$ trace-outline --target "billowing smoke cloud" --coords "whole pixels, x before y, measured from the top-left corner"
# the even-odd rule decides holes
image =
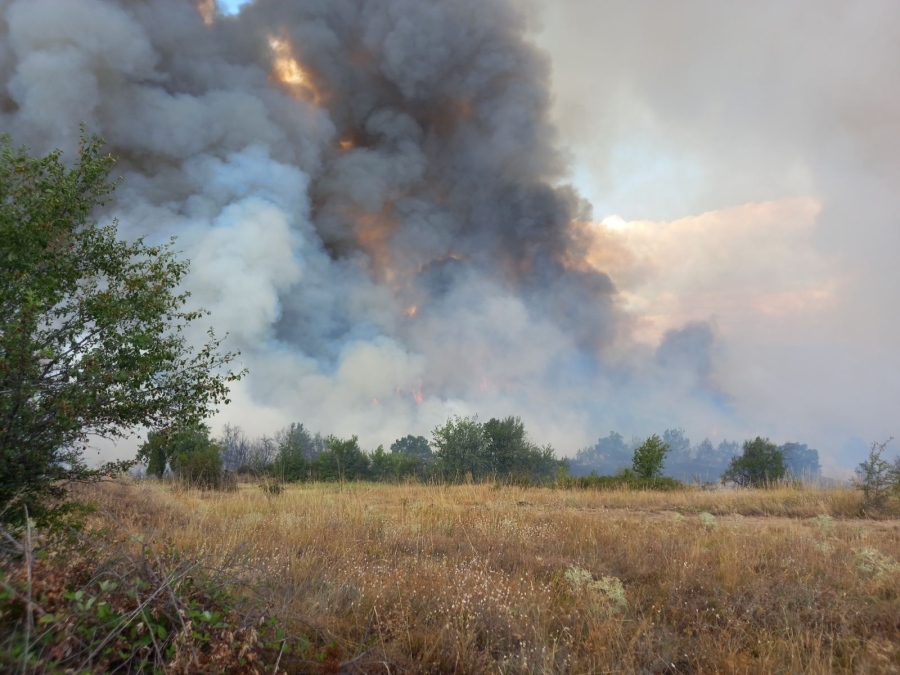
[[[236,16],[217,15],[213,3],[178,0],[0,0],[0,126],[36,151],[76,149],[79,122],[106,138],[125,178],[111,211],[126,236],[178,237],[179,246],[193,262],[190,289],[251,372],[222,416],[259,434],[296,420],[327,433],[360,434],[365,444],[388,443],[406,433],[426,433],[450,414],[522,415],[538,441],[551,441],[566,455],[613,427],[635,434],[679,425],[705,433],[738,429],[716,377],[715,337],[709,323],[670,326],[658,345],[632,340],[639,327],[603,263],[587,259],[601,235],[572,224],[590,221],[590,207],[565,183],[567,169],[550,117],[550,62],[529,40],[525,17],[509,0],[340,0],[296,2],[257,0]]]

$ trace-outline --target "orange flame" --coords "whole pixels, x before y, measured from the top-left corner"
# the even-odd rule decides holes
[[[350,139],[342,139],[339,143],[340,149],[345,152],[352,150],[356,147],[354,142]]]
[[[197,5],[196,5],[204,24],[208,26],[212,25],[215,21],[217,9],[216,4],[216,0],[198,0]]]
[[[404,316],[411,318],[415,318],[419,310],[417,305],[411,305],[404,310]]]
[[[413,393],[416,404],[421,404],[423,400],[423,396],[421,386],[416,389],[415,389]]]
[[[321,101],[321,94],[309,75],[303,68],[294,55],[293,47],[287,38],[270,35],[268,41],[272,56],[273,78],[283,85],[296,97],[306,98],[317,104]]]

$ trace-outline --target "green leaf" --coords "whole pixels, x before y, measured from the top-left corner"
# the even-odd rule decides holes
[[[0,505],[20,504],[40,523],[51,515],[53,501],[65,495],[64,482],[99,477],[100,471],[86,467],[81,449],[90,437],[125,438],[139,427],[166,429],[178,423],[198,423],[228,397],[228,383],[242,375],[226,371],[236,354],[220,352],[220,343],[211,332],[207,344],[196,350],[179,335],[205,312],[183,306],[187,295],[179,290],[190,265],[177,257],[173,241],[163,246],[148,246],[141,240],[128,242],[117,238],[117,223],[99,224],[91,218],[116,187],[108,177],[115,160],[103,152],[103,140],[83,135],[79,155],[70,163],[57,151],[35,159],[24,148],[13,148],[8,138],[0,139],[0,261],[0,363],[0,477]],[[0,508],[3,521],[23,522],[24,508]]]

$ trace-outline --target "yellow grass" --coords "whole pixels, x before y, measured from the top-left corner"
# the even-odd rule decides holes
[[[781,489],[768,491],[595,492],[472,485],[454,487],[321,484],[290,486],[280,495],[268,496],[256,485],[244,485],[237,493],[199,493],[151,483],[107,484],[89,496],[100,505],[92,523],[123,535],[127,532],[156,548],[174,546],[212,566],[233,570],[298,632],[311,627],[333,639],[348,656],[376,649],[382,656],[376,665],[360,667],[367,672],[687,673],[692,672],[763,673],[900,672],[900,521],[851,518],[860,511],[859,495],[852,490]]]

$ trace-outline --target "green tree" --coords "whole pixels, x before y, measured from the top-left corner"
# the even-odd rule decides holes
[[[22,518],[24,504],[33,515],[64,494],[65,482],[97,475],[86,468],[82,453],[92,437],[122,438],[132,435],[134,427],[168,428],[178,421],[204,419],[217,404],[227,402],[228,383],[241,375],[220,371],[236,354],[220,354],[220,343],[210,331],[208,342],[195,352],[184,339],[184,328],[205,314],[202,310],[186,310],[188,294],[177,291],[188,271],[188,263],[177,259],[170,243],[164,247],[117,240],[116,223],[102,226],[91,219],[96,207],[107,202],[115,185],[107,180],[114,160],[102,152],[102,140],[84,137],[75,163],[67,168],[59,151],[36,159],[4,137],[0,142],[0,511],[6,520]]]
[[[223,463],[221,455],[221,447],[213,443],[183,457],[177,466],[176,476],[183,483],[192,487],[203,489],[220,489],[226,487],[226,475],[223,471]]]
[[[147,439],[138,449],[137,460],[147,464],[147,473],[162,478],[168,467],[177,475],[190,457],[195,454],[205,452],[211,447],[219,448],[210,437],[210,428],[201,422],[185,422],[166,429],[149,431]]]
[[[622,435],[612,430],[607,437],[600,438],[594,446],[582,449],[578,451],[572,465],[573,470],[580,475],[593,471],[599,473],[611,473],[626,467],[632,455],[632,451],[626,443]]]
[[[383,445],[379,445],[376,449],[370,456],[370,465],[369,472],[372,479],[376,481],[388,481],[396,478],[397,468],[397,462],[402,456],[394,453],[388,454],[384,449]]]
[[[551,445],[541,448],[531,441],[520,418],[511,416],[501,420],[493,418],[484,424],[484,431],[488,440],[486,455],[490,472],[502,477],[514,477],[535,480],[554,478],[559,470],[566,463],[560,463],[555,457]]]
[[[894,438],[890,438],[882,443],[872,442],[867,460],[859,464],[856,470],[857,477],[856,484],[863,493],[864,497],[863,505],[865,509],[876,511],[883,509],[886,505],[892,491],[900,487],[900,458],[897,459],[893,467],[882,456],[887,446]]]
[[[224,486],[222,446],[210,437],[210,429],[206,424],[195,422],[188,422],[166,430],[149,433],[147,442],[139,449],[138,459],[148,463],[148,472],[162,477],[167,465],[171,469],[176,479],[189,486],[204,489],[217,489]]]
[[[432,452],[430,447],[426,438],[422,436],[416,436],[409,435],[397,440],[391,444],[390,449],[393,454],[400,454],[412,457],[418,457],[426,460],[431,458]]]
[[[788,473],[795,478],[815,478],[821,476],[821,469],[818,451],[803,444],[795,442],[790,442],[782,445],[780,448],[784,459],[784,463]]]
[[[307,477],[312,468],[312,463],[320,454],[320,439],[318,435],[314,437],[302,424],[293,423],[288,427],[283,429],[276,434],[278,449],[272,471],[275,476],[284,481],[300,481]]]
[[[569,462],[565,458],[557,459],[553,448],[549,444],[543,447],[532,445],[523,458],[519,468],[510,475],[523,477],[534,480],[556,479],[561,475],[565,475],[568,471]]]
[[[490,468],[487,454],[489,439],[482,424],[477,421],[477,417],[463,417],[455,416],[433,430],[432,434],[438,471],[448,480],[463,480],[469,473],[476,480],[483,478]]]
[[[782,454],[778,446],[766,439],[758,437],[754,439],[745,441],[743,445],[743,453],[732,458],[729,466],[722,477],[722,482],[733,482],[742,487],[764,487],[783,478],[787,473]]]
[[[668,446],[669,452],[673,458],[683,462],[691,460],[692,452],[692,447],[690,439],[685,435],[685,431],[679,427],[675,429],[666,429],[663,433],[661,440]]]
[[[533,449],[533,445],[528,441],[524,424],[520,418],[511,416],[501,420],[493,418],[484,424],[484,430],[488,440],[487,453],[488,471],[495,474],[508,475],[522,469],[528,454]]]
[[[336,480],[342,482],[349,480],[361,480],[367,477],[369,466],[369,457],[359,448],[357,436],[353,436],[349,439],[341,439],[331,435],[327,440],[327,450],[320,455],[317,461],[320,477],[324,480]]]
[[[639,478],[652,479],[661,477],[666,455],[669,451],[669,446],[659,436],[654,434],[635,449],[632,462],[633,471]]]

